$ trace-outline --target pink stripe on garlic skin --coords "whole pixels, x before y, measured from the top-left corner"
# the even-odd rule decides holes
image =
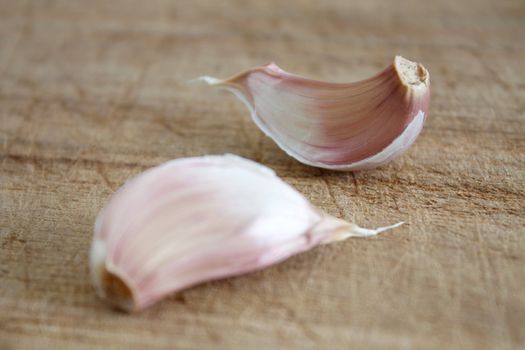
[[[254,121],[263,132],[272,139],[288,154],[304,164],[328,169],[349,171],[368,169],[386,164],[406,150],[415,140],[420,132],[429,107],[430,93],[430,84],[428,71],[421,65],[397,56],[392,64],[376,76],[363,81],[345,84],[316,81],[287,73],[273,63],[251,69],[225,80],[221,80],[207,76],[199,78],[209,84],[224,88],[234,93],[248,108]]]
[[[232,155],[177,159],[145,171],[129,181],[113,195],[97,218],[90,256],[90,267],[92,280],[98,295],[112,304],[127,311],[141,310],[173,293],[203,282],[240,274],[264,268],[317,245],[342,240],[352,236],[371,236],[400,224],[373,230],[365,229],[326,214],[314,207],[298,192],[277,177],[273,171],[254,162]]]

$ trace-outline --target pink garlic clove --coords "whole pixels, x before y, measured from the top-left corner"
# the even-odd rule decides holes
[[[177,159],[145,171],[129,181],[113,195],[97,218],[90,256],[90,267],[92,280],[98,295],[117,307],[129,311],[144,309],[168,295],[205,281],[218,279],[264,268],[317,245],[341,240],[353,236],[370,236],[398,225],[372,230],[368,230],[326,214],[315,208],[297,191],[277,177],[272,170],[257,163],[232,155]]]
[[[369,169],[388,163],[407,149],[415,140],[421,131],[428,109],[430,97],[430,85],[428,72],[422,65],[397,56],[392,64],[374,77],[355,83],[331,83],[312,80],[285,72],[274,63],[254,68],[224,80],[206,76],[199,78],[211,85],[215,85],[231,91],[247,106],[255,123],[287,153],[302,163],[321,168],[347,171]]]

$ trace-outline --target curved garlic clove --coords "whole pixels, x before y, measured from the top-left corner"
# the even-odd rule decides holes
[[[90,256],[91,277],[98,295],[119,308],[130,311],[143,309],[170,294],[205,281],[236,275],[263,268],[320,244],[337,241],[353,236],[370,236],[398,225],[372,230],[365,229],[326,214],[315,208],[298,192],[277,177],[271,169],[237,156],[226,155],[178,159],[148,170],[129,181],[115,193],[97,218]]]
[[[422,65],[397,56],[392,64],[380,73],[369,79],[349,84],[315,81],[285,72],[274,63],[254,68],[224,80],[206,76],[199,78],[211,85],[215,85],[232,91],[247,106],[255,123],[287,153],[304,164],[334,170],[360,170],[373,168],[387,163],[405,151],[415,140],[421,131],[428,110],[430,95],[428,72]]]

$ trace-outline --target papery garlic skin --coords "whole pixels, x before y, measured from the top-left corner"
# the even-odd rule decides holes
[[[232,155],[177,159],[148,170],[132,179],[116,192],[97,218],[90,257],[91,276],[98,295],[120,308],[129,311],[142,309],[172,293],[205,281],[236,275],[266,267],[319,244],[341,240],[353,236],[370,236],[398,225],[372,230],[365,229],[328,215],[315,208],[298,192],[277,177],[273,171],[254,162]]]
[[[206,76],[199,78],[209,84],[224,88],[234,93],[248,108],[254,121],[263,132],[272,139],[288,154],[304,164],[328,169],[349,171],[369,169],[386,164],[402,153],[415,141],[421,130],[428,110],[430,97],[430,82],[428,72],[422,65],[397,56],[392,64],[379,74],[367,80],[347,84],[316,81],[285,72],[274,63],[254,68],[224,80]]]

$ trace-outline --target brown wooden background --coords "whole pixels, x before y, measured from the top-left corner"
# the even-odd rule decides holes
[[[0,349],[439,349],[523,349],[525,345],[525,6],[524,0],[378,1],[167,1],[5,1],[0,2]],[[175,157],[232,152],[270,166],[324,210],[371,228],[404,220],[411,224],[373,239],[357,239],[319,248],[259,273],[195,287],[136,316],[119,313],[104,306],[94,295],[88,279],[87,257],[95,215],[108,198],[127,178],[147,168]],[[402,158],[379,170],[353,174],[324,171],[303,166],[285,155],[255,127],[242,104],[228,94],[186,82],[205,73],[221,77],[273,59],[285,69],[316,78],[343,82],[365,78],[387,65],[396,53],[424,63],[431,73],[433,97],[429,119],[418,141]]]

